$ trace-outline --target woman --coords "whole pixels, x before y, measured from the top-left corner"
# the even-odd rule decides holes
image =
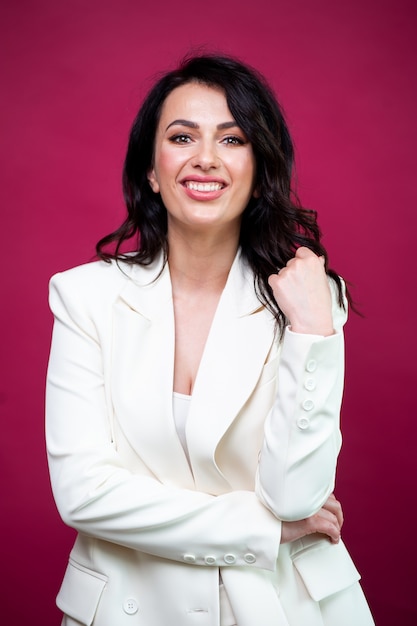
[[[47,391],[47,443],[53,491],[62,520],[79,531],[57,602],[64,614],[63,624],[106,626],[140,625],[275,626],[365,626],[373,622],[358,582],[358,574],[340,538],[343,511],[332,494],[340,442],[339,415],[343,382],[343,325],[347,316],[343,282],[329,269],[314,214],[299,207],[291,197],[292,143],[282,114],[271,91],[257,73],[229,57],[203,56],[191,58],[161,79],[146,98],[133,125],[124,170],[124,191],[129,215],[120,228],[97,244],[100,261],[59,274],[51,280],[51,305],[55,318]],[[135,252],[122,253],[126,241],[139,235]]]

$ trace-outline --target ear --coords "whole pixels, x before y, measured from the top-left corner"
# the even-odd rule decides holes
[[[155,171],[152,167],[152,169],[148,171],[147,176],[149,184],[151,188],[154,193],[159,193],[160,190],[158,182],[155,173]]]
[[[260,192],[257,186],[253,191],[252,196],[256,199],[260,197]]]

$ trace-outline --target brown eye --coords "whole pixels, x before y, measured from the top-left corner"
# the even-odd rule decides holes
[[[246,143],[245,142],[241,137],[235,136],[228,136],[224,138],[222,142],[227,145],[243,145]]]
[[[173,143],[182,144],[190,143],[191,142],[191,138],[189,135],[182,133],[174,135],[173,136],[169,138],[169,141]]]

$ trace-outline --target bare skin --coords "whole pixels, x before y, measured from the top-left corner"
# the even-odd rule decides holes
[[[203,351],[217,306],[238,248],[241,215],[254,190],[255,164],[251,148],[241,130],[235,126],[224,96],[219,90],[196,84],[190,84],[178,88],[169,95],[163,106],[155,143],[155,159],[153,168],[148,174],[150,184],[155,193],[160,193],[167,209],[168,222],[169,264],[172,286],[175,323],[175,336],[174,391],[188,395],[192,393]],[[277,302],[289,320],[294,332],[328,335],[333,334],[330,292],[322,260],[306,248],[300,248],[295,255],[279,273],[268,278]],[[288,542],[313,533],[322,533],[334,542],[338,541],[343,520],[341,506],[331,495],[320,511],[308,519],[294,522],[283,522],[281,542]]]
[[[220,297],[226,283],[227,278],[235,253],[235,249],[219,251],[212,256],[206,247],[206,254],[202,255],[187,254],[185,264],[182,263],[182,253],[175,245],[172,250],[170,244],[170,257],[169,261],[172,285],[175,321],[175,351],[174,374],[174,390],[191,396],[206,341]],[[199,251],[202,243],[200,242]]]

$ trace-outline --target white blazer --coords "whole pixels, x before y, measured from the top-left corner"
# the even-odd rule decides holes
[[[259,302],[254,292],[253,277],[238,253],[217,309],[196,378],[186,429],[189,463],[176,431],[172,411],[174,347],[174,320],[169,267],[161,268],[161,259],[148,267],[99,262],[88,264],[52,277],[49,299],[55,320],[48,372],[46,434],[52,486],[57,506],[64,522],[79,531],[57,602],[64,614],[88,626],[219,626],[219,572],[239,626],[342,626],[345,621],[326,617],[326,605],[339,606],[338,613],[348,612],[346,625],[365,626],[373,623],[357,582],[359,576],[342,542],[336,545],[316,536],[280,546],[281,520],[299,520],[316,512],[333,490],[337,457],[340,447],[339,415],[343,383],[343,325],[346,315],[333,298],[335,335],[325,338],[286,331],[283,343],[279,344],[272,316]]]

